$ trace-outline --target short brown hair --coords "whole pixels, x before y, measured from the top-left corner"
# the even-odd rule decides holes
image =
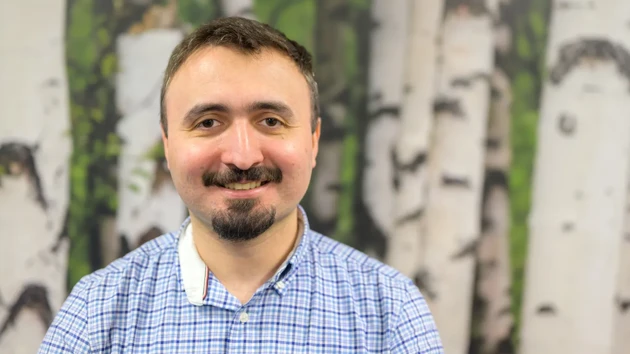
[[[288,39],[284,33],[268,25],[254,20],[238,17],[227,17],[217,19],[201,26],[184,38],[173,50],[166,69],[161,90],[160,105],[160,119],[165,135],[168,135],[165,102],[165,95],[173,77],[186,60],[194,53],[203,48],[211,46],[223,46],[235,49],[245,54],[255,54],[260,53],[262,49],[274,49],[287,56],[293,61],[304,76],[310,89],[312,115],[311,120],[311,126],[314,131],[319,114],[318,90],[314,75],[312,64],[312,56],[303,46],[292,40]]]

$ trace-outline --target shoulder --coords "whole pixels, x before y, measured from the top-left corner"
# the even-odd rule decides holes
[[[386,290],[398,294],[397,297],[404,298],[407,291],[411,288],[415,288],[413,281],[392,267],[358,250],[319,233],[311,231],[311,247],[316,261],[320,266],[328,268],[333,267],[344,269],[347,273],[349,281],[356,282],[360,285],[366,282],[387,288]]]
[[[167,284],[169,279],[174,273],[177,262],[177,237],[172,232],[158,237],[146,243],[103,268],[85,276],[75,285],[60,311],[61,314],[66,309],[77,309],[84,307],[91,313],[99,313],[107,310],[108,305],[117,303],[117,298],[135,296],[141,293],[140,289],[152,288],[154,292]]]
[[[375,315],[380,319],[381,330],[387,334],[388,346],[392,352],[411,352],[439,354],[443,352],[438,332],[427,302],[412,280],[397,270],[366,254],[323,235],[311,231],[311,249],[314,267],[319,268],[318,272],[339,284],[337,291],[345,291],[353,299],[359,311],[368,317]]]
[[[176,264],[177,256],[177,238],[174,233],[167,233],[148,242],[124,256],[114,261],[105,267],[86,276],[81,281],[81,289],[85,292],[91,292],[99,290],[113,289],[122,286],[133,287],[133,284],[145,281],[158,281],[160,277],[165,275],[163,271],[171,268]]]
[[[114,313],[110,307],[118,302],[119,298],[128,296],[137,288],[144,285],[148,282],[157,283],[162,278],[168,277],[169,271],[177,258],[176,249],[176,238],[174,234],[166,234],[148,242],[102,269],[85,276],[75,285],[51,324],[40,347],[39,353],[80,352],[87,352],[93,343],[89,338],[94,331],[94,322],[105,323],[104,313]]]

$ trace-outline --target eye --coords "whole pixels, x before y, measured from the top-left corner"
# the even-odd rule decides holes
[[[211,128],[215,126],[216,122],[216,120],[214,119],[204,119],[204,120],[200,122],[197,126],[199,127],[206,128]]]
[[[263,121],[267,126],[272,127],[276,126],[280,124],[281,124],[280,120],[276,118],[270,117],[266,118]]]

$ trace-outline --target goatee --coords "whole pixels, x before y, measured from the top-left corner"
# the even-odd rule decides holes
[[[260,203],[258,199],[231,199],[226,201],[228,205],[227,210],[218,212],[212,217],[212,226],[217,235],[223,239],[233,241],[245,241],[253,239],[259,236],[271,227],[275,221],[275,217],[276,211],[274,207],[268,208],[257,205]],[[282,173],[280,169],[271,167],[261,166],[256,166],[246,170],[242,170],[233,166],[225,171],[217,172],[207,172],[203,174],[202,179],[203,184],[207,187],[214,186],[225,188],[227,184],[233,183],[237,183],[244,180],[249,181],[258,181],[264,184],[269,183],[280,183],[282,180]]]
[[[226,211],[221,211],[214,215],[212,219],[212,227],[219,237],[225,240],[238,242],[251,240],[257,237],[269,229],[273,224],[275,220],[275,208],[256,207],[260,202],[256,199],[236,199],[227,201],[228,207]]]

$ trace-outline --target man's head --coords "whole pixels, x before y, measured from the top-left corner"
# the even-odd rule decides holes
[[[223,18],[201,27],[187,37],[175,48],[166,70],[161,98],[161,121],[165,154],[176,189],[191,212],[191,217],[207,227],[224,239],[247,240],[258,236],[291,214],[306,193],[317,153],[320,128],[316,86],[313,76],[310,54],[302,47],[269,26],[244,18]]]

